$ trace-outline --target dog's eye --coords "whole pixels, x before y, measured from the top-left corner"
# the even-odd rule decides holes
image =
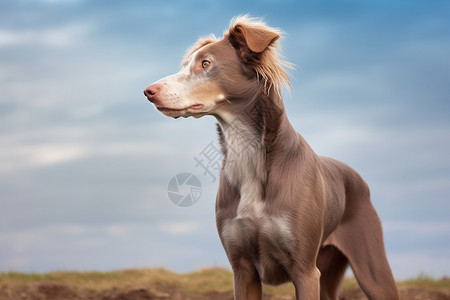
[[[203,69],[205,69],[209,67],[211,63],[211,62],[207,60],[203,60],[205,61],[202,61],[202,65],[201,65]]]

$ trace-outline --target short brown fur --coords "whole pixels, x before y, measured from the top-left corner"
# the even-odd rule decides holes
[[[202,40],[189,50],[184,62],[196,64],[197,60],[210,59],[214,66],[200,75],[203,81],[196,88],[199,104],[205,92],[199,92],[200,86],[215,83],[214,89],[226,96],[212,107],[204,111],[196,112],[188,109],[184,112],[172,111],[170,116],[213,115],[218,119],[218,131],[224,157],[216,203],[216,218],[218,231],[234,273],[235,299],[262,299],[262,282],[276,285],[290,280],[295,285],[296,299],[337,299],[339,287],[347,265],[351,266],[359,284],[369,299],[398,299],[398,292],[386,257],[380,220],[371,203],[369,189],[363,179],[352,169],[346,165],[330,158],[317,156],[300,134],[295,131],[288,120],[281,95],[281,86],[290,84],[284,68],[291,66],[279,59],[277,42],[281,33],[258,20],[241,17],[235,20],[221,40],[215,39]],[[150,101],[162,104],[168,102],[158,91],[164,88],[170,88],[169,78],[148,87],[145,93]]]

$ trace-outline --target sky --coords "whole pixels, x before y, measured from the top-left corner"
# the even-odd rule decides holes
[[[206,149],[218,146],[214,117],[170,119],[157,112],[142,94],[144,88],[158,79],[177,72],[186,49],[200,37],[213,33],[220,38],[234,16],[245,14],[264,18],[265,22],[284,31],[281,43],[284,55],[296,68],[289,73],[294,91],[284,94],[287,114],[295,129],[303,135],[317,153],[344,161],[360,173],[371,187],[372,201],[382,220],[388,257],[396,279],[413,277],[421,273],[436,277],[450,276],[450,57],[450,3],[446,1],[267,1],[175,1],[1,0],[0,5],[0,271],[45,272],[55,270],[110,270],[127,268],[164,267],[177,272],[187,272],[210,266],[230,267],[215,228],[214,206],[218,172],[211,169],[209,174],[197,163]],[[186,178],[181,173],[192,175],[201,183],[201,192],[190,207],[177,207],[169,196],[175,178]],[[186,184],[179,193],[187,193]]]

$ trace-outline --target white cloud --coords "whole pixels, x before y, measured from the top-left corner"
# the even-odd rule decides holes
[[[295,128],[299,128],[301,133],[319,154],[325,154],[333,151],[334,154],[344,155],[348,153],[361,155],[367,158],[387,158],[387,160],[398,159],[391,164],[399,170],[419,168],[430,166],[450,165],[450,158],[447,154],[450,150],[450,132],[440,124],[421,124],[390,126],[386,126],[378,120],[392,121],[401,118],[400,113],[393,107],[382,107],[375,110],[367,107],[361,111],[357,109],[348,110],[344,109],[333,112],[318,112],[308,116],[300,117],[296,115],[290,118]]]
[[[97,104],[88,104],[78,107],[74,107],[70,112],[72,116],[76,119],[92,118],[97,116],[104,112],[106,107],[106,106],[99,103],[95,103]]]
[[[116,156],[123,155],[143,156],[162,157],[172,157],[178,153],[169,143],[162,141],[124,141],[122,142],[109,142],[104,144],[96,145],[92,145],[92,149],[90,149],[89,154],[98,155]]]
[[[427,222],[405,221],[387,221],[383,223],[383,227],[386,232],[397,232],[408,233],[414,235],[428,236],[435,235],[446,235],[450,236],[450,222],[445,221],[435,222]]]
[[[19,144],[14,146],[6,145],[5,143],[3,150],[0,154],[0,172],[3,173],[21,171],[37,167],[48,166],[77,160],[91,156],[105,157],[124,156],[144,156],[149,159],[152,157],[164,157],[168,158],[173,157],[179,153],[169,144],[162,141],[134,141],[110,142],[112,141],[96,142],[92,141],[87,143],[73,144],[57,143],[49,144],[45,143],[34,145]]]
[[[9,250],[14,253],[20,253],[25,252],[32,248],[36,245],[41,244],[45,244],[45,236],[40,231],[33,229],[29,230],[18,230],[6,232],[0,232],[0,247],[3,251],[5,250]]]
[[[4,146],[4,148],[0,155],[0,160],[2,163],[0,166],[0,172],[16,171],[35,167],[51,165],[64,162],[72,161],[81,157],[87,153],[86,148],[82,145],[58,144],[43,144],[39,145],[17,145],[16,147]]]
[[[29,157],[32,164],[39,165],[48,165],[74,160],[82,156],[86,151],[85,147],[78,145],[61,145],[53,144],[55,145],[50,145],[28,146],[23,148],[18,151],[22,157]]]
[[[133,227],[128,225],[119,224],[115,224],[113,225],[107,225],[105,229],[107,234],[112,237],[124,237],[128,234],[133,230]]]
[[[38,247],[40,248],[44,248],[62,238],[68,238],[81,245],[89,247],[89,243],[94,240],[93,237],[98,236],[123,237],[128,233],[139,227],[139,225],[133,224],[108,224],[92,225],[63,223],[37,228],[30,228],[5,232],[0,232],[0,248],[9,249],[14,253],[19,253],[26,252]],[[97,241],[91,244],[93,245],[97,245]]]
[[[92,26],[87,24],[71,24],[55,28],[31,29],[0,29],[0,47],[16,45],[31,44],[39,44],[58,47],[67,47],[76,44],[84,39],[92,30]]]
[[[165,232],[175,235],[180,235],[188,233],[194,232],[200,228],[201,224],[198,222],[192,221],[188,221],[190,222],[175,222],[161,223],[159,227]]]
[[[125,157],[123,156],[154,158],[170,158],[178,155],[187,148],[175,147],[176,139],[172,142],[159,136],[161,132],[167,134],[170,127],[165,129],[164,125],[155,124],[151,129],[143,126],[130,126],[124,131],[120,124],[111,124],[107,122],[98,122],[89,126],[77,125],[50,127],[35,126],[26,130],[12,131],[1,136],[0,143],[2,150],[0,154],[0,173],[24,171],[32,168],[52,165],[69,162],[89,157]],[[114,131],[113,137],[110,132]]]

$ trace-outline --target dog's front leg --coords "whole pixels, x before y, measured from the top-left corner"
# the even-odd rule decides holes
[[[316,268],[312,268],[311,272],[305,273],[303,272],[298,274],[293,281],[295,288],[296,296],[296,300],[320,300],[320,271]]]
[[[234,292],[235,300],[262,300],[262,288],[261,281],[257,272],[254,268],[247,260],[241,259],[237,266],[233,268],[234,278]]]

